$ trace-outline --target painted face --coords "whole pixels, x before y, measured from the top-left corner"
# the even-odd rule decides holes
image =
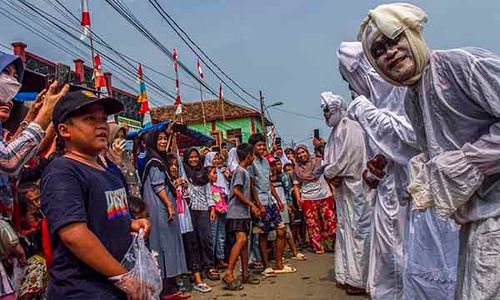
[[[299,160],[303,162],[307,161],[309,157],[309,153],[304,149],[303,148],[299,148],[296,152],[297,152],[297,156]]]
[[[376,62],[382,73],[391,79],[397,82],[403,82],[411,78],[416,72],[416,63],[406,35],[404,33],[392,40],[381,34],[375,39],[370,49],[371,55],[375,58]]]
[[[199,163],[200,159],[199,154],[195,151],[191,151],[188,157],[188,164],[192,167],[196,167]]]
[[[67,140],[68,145],[88,155],[96,155],[108,148],[108,142],[109,128],[106,115],[102,104],[96,103],[83,108],[76,116],[72,117],[70,121],[66,124],[60,124],[58,128],[59,132],[64,139]]]
[[[178,177],[178,164],[177,160],[172,160],[168,168],[169,176],[175,179]]]
[[[168,141],[168,137],[166,133],[164,132],[160,132],[160,134],[158,134],[158,138],[156,140],[156,150],[158,150],[158,152],[163,152],[167,151]]]
[[[259,157],[263,157],[267,151],[265,142],[261,141],[258,141],[254,146],[254,153]]]
[[[217,180],[217,173],[215,168],[211,168],[209,173],[208,174],[209,182],[211,183],[215,183]]]
[[[215,167],[217,167],[221,166],[222,162],[222,159],[220,155],[218,154],[216,154],[213,159],[212,161],[212,165]]]

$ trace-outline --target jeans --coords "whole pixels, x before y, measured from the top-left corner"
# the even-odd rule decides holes
[[[213,245],[213,251],[217,260],[223,260],[225,257],[225,249],[226,235],[225,224],[226,218],[225,220],[225,215],[217,213],[217,218],[211,225],[211,229]]]

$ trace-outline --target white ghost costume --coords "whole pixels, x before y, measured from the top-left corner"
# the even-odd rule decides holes
[[[398,228],[398,238],[403,238],[403,243],[394,243],[401,248],[393,249],[395,253],[402,250],[404,258],[402,272],[398,273],[402,278],[403,283],[402,288],[404,299],[453,299],[456,282],[456,267],[458,252],[458,226],[451,220],[440,220],[433,210],[422,211],[409,209],[404,203],[407,173],[406,169],[411,158],[420,152],[416,137],[404,110],[405,87],[397,87],[385,82],[370,65],[364,56],[360,42],[342,43],[338,55],[341,62],[341,72],[354,91],[361,95],[352,102],[349,108],[349,114],[361,124],[369,139],[369,147],[375,154],[380,152],[392,160],[387,170],[387,174],[378,186],[378,197],[374,214],[380,217],[380,222],[374,222],[371,262],[370,281],[374,298],[389,297],[396,299],[401,298],[397,293],[388,293],[392,284],[398,284],[398,280],[388,281],[378,275],[388,262],[380,259],[380,251],[387,251],[390,246],[391,237],[383,235],[392,232],[392,242],[395,236],[393,224],[403,224],[402,217],[407,218],[403,232]],[[398,211],[392,203],[400,203]],[[392,217],[399,217],[398,222],[393,222]]]
[[[437,214],[444,218],[451,216],[463,225],[460,231],[460,252],[458,261],[457,280],[455,299],[499,299],[500,291],[500,117],[500,57],[483,49],[477,48],[462,48],[449,50],[428,51],[426,63],[417,72],[414,77],[418,79],[409,89],[405,99],[405,108],[426,158],[425,167],[427,174],[419,178],[421,192],[427,192],[431,197],[428,206],[435,210]],[[392,4],[380,6],[373,10],[362,27],[362,39],[365,55],[370,55],[369,50],[374,37],[380,33],[389,36],[393,33],[405,34],[412,44],[426,44],[419,40],[425,13],[416,6]],[[448,232],[440,231],[441,239],[451,237]],[[454,249],[443,249],[445,255],[449,255]],[[412,14],[420,18],[407,17]],[[378,68],[377,64],[372,64],[374,68]]]
[[[367,281],[369,257],[369,247],[372,210],[371,204],[366,195],[366,191],[361,176],[366,160],[366,148],[362,130],[358,123],[347,118],[342,98],[329,92],[323,92],[321,96],[321,105],[323,109],[328,108],[330,115],[326,123],[332,130],[325,148],[324,157],[325,168],[324,173],[325,178],[330,179],[337,177],[342,178],[342,185],[336,189],[336,201],[337,227],[335,257],[335,275],[337,282],[364,289]]]

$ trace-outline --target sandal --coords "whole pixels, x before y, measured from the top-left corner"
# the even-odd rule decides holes
[[[212,291],[212,288],[205,283],[201,283],[193,285],[193,290],[203,293],[207,293]]]
[[[224,288],[226,290],[235,291],[239,291],[244,289],[243,285],[235,279],[234,279],[231,281],[226,281],[228,280],[224,277],[223,276],[222,280],[225,285]]]
[[[177,292],[177,293],[170,295],[161,296],[160,299],[165,300],[186,300],[191,298],[191,295],[180,291]]]
[[[307,257],[303,254],[299,252],[296,254],[298,255],[292,256],[292,260],[298,260],[300,261],[307,260]]]
[[[289,265],[284,265],[283,269],[279,270],[275,269],[274,272],[276,274],[284,274],[293,273],[297,272],[297,269]]]
[[[242,281],[241,281],[243,284],[256,285],[260,284],[261,280],[252,274],[249,274],[245,276],[242,276]]]
[[[207,272],[207,277],[208,279],[213,281],[217,281],[221,279],[218,271],[219,270],[211,269]]]
[[[265,276],[266,277],[275,277],[276,275],[275,270],[272,268],[269,267],[265,269],[261,274]]]

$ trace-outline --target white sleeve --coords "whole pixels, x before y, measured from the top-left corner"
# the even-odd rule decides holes
[[[341,177],[349,177],[360,181],[366,158],[366,147],[363,132],[360,126],[354,121],[344,118],[335,129],[336,134],[332,133],[326,146],[325,153],[325,159],[327,164],[323,173],[326,179],[331,179],[336,176]],[[335,152],[333,149],[335,146]]]
[[[384,109],[379,109],[364,96],[359,96],[350,103],[348,110],[349,117],[357,121],[371,140],[384,152],[384,154],[399,164],[403,165],[407,165],[410,159],[420,152],[415,133],[409,121],[406,117]]]

